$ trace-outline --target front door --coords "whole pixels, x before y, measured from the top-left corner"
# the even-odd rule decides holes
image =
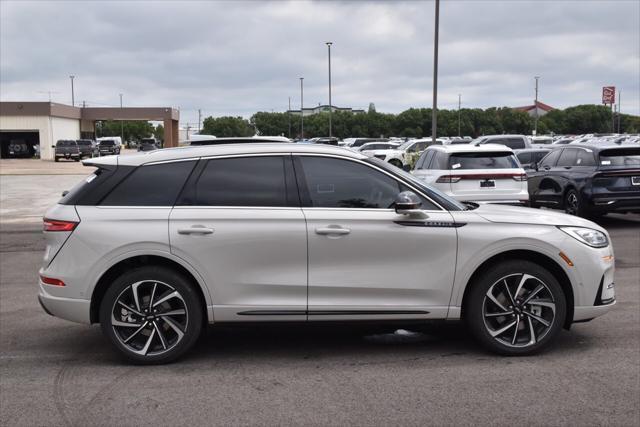
[[[353,320],[385,317],[391,319],[445,317],[450,298],[456,262],[456,229],[451,215],[425,198],[422,206],[429,218],[419,219],[397,214],[394,208],[394,200],[398,193],[410,189],[389,174],[365,162],[331,157],[301,156],[295,156],[296,174],[300,186],[308,232],[309,276],[308,300],[309,320]]]
[[[290,156],[255,156],[202,160],[187,183],[180,200],[170,214],[169,233],[172,253],[186,260],[202,274],[212,296],[214,319],[220,321],[306,320],[307,288],[307,240],[305,220],[300,208]]]

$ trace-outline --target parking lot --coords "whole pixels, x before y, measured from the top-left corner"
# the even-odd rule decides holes
[[[63,172],[37,169],[55,165],[40,161],[32,175],[13,175],[4,162],[0,179],[0,379],[0,418],[4,425],[176,425],[199,424],[222,425],[421,425],[496,424],[559,425],[639,425],[640,417],[640,215],[612,215],[600,221],[612,236],[616,259],[617,306],[610,314],[588,323],[574,325],[571,331],[562,331],[556,346],[539,356],[506,359],[482,351],[458,323],[333,327],[329,325],[210,327],[192,353],[178,362],[167,366],[137,367],[125,364],[113,352],[98,326],[78,325],[46,315],[36,302],[37,273],[44,248],[40,219],[45,208],[90,170],[59,163],[55,168],[69,168]]]

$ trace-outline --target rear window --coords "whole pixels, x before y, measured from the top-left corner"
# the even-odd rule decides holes
[[[112,191],[108,194],[100,204],[104,206],[173,206],[178,195],[194,166],[196,161],[177,162],[144,166],[139,166],[129,175]]]
[[[87,140],[78,140],[77,143],[79,145],[87,146],[92,145],[91,141]]]
[[[103,140],[99,142],[100,145],[111,146],[115,145],[115,142],[112,140]]]
[[[67,140],[62,140],[57,142],[57,146],[60,147],[66,147],[75,146],[77,145],[75,141],[70,141],[72,140],[66,141]]]
[[[508,152],[484,153],[461,153],[451,154],[449,161],[449,169],[455,170],[462,169],[503,169],[518,168],[520,167],[517,160],[513,154]]]
[[[482,143],[500,144],[504,145],[512,149],[522,149],[526,148],[525,141],[521,138],[490,138]]]
[[[623,167],[636,168],[640,167],[640,148],[625,148],[623,149],[614,149],[601,151],[599,156],[600,158],[599,165],[602,167]]]

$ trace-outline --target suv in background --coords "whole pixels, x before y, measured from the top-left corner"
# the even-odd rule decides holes
[[[640,147],[629,145],[570,145],[560,146],[548,154],[539,164],[535,170],[529,172],[529,190],[532,206],[542,206],[563,209],[566,213],[585,217],[602,215],[611,212],[640,212]]]
[[[93,140],[87,139],[80,139],[76,141],[80,152],[81,158],[87,157],[90,158],[95,156],[98,152],[97,144]]]
[[[513,150],[520,163],[524,169],[534,169],[535,165],[547,155],[551,150],[551,148],[533,148],[529,149],[525,149]]]
[[[99,156],[111,155],[115,155],[120,154],[120,144],[116,140],[110,139],[101,139],[98,143],[98,148]]]
[[[81,159],[81,153],[77,143],[75,140],[58,140],[55,146],[54,161],[57,162],[61,159],[73,160],[78,161]]]
[[[137,146],[137,150],[140,151],[152,151],[158,149],[157,140],[154,138],[142,138]]]
[[[499,144],[507,146],[513,150],[518,149],[532,148],[532,145],[528,137],[521,135],[489,135],[480,137],[470,143],[475,145],[494,144]]]
[[[393,149],[379,150],[375,150],[370,152],[372,156],[389,163],[399,168],[404,168],[409,169],[412,162],[412,156],[416,156],[433,144],[432,138],[425,138],[423,139],[416,139],[410,140]],[[436,144],[442,144],[442,140],[436,140]]]
[[[412,174],[418,178],[460,201],[478,201],[505,204],[520,205],[528,204],[527,176],[510,148],[503,145],[489,144],[478,146],[468,144],[460,145],[432,146],[423,153],[418,160]]]

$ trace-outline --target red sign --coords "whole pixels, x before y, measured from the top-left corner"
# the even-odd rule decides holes
[[[611,104],[611,105],[615,103],[615,86],[604,86],[602,90],[602,103],[606,105],[607,104]]]

